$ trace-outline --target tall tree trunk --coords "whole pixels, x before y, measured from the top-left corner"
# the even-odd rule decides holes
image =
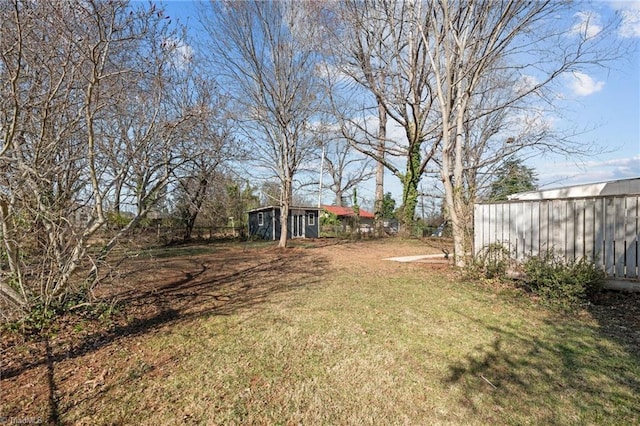
[[[280,212],[280,227],[281,231],[278,246],[280,248],[286,248],[288,239],[288,225],[289,211],[291,206],[292,194],[292,177],[287,176],[283,182],[281,207]]]
[[[125,178],[124,176],[116,179],[114,185],[114,202],[113,209],[115,214],[119,215],[121,210],[121,196]]]
[[[419,191],[418,190],[421,175],[420,171],[421,165],[420,143],[416,143],[411,146],[408,160],[406,167],[406,172],[402,178],[403,189],[402,200],[402,214],[401,218],[404,231],[406,233],[410,232],[410,228],[413,223],[418,200]]]
[[[193,230],[198,216],[202,207],[207,191],[209,181],[205,173],[198,181],[198,185],[196,191],[189,199],[186,210],[185,231],[184,240],[187,241],[191,240]]]
[[[375,190],[374,226],[377,237],[384,235],[384,173],[385,167],[382,160],[385,154],[386,127],[387,121],[387,115],[384,106],[380,100],[378,102],[378,112],[379,120],[378,135],[377,154],[378,160],[376,163]]]
[[[288,202],[284,202],[281,207],[280,212],[280,237],[278,245],[279,248],[286,248],[288,239],[288,234],[287,236],[288,228],[288,221],[290,206]]]
[[[185,231],[183,236],[183,240],[186,241],[190,241],[192,236],[194,226],[196,218],[196,214],[190,212],[186,214],[188,215],[188,216],[185,221]]]
[[[457,267],[464,267],[470,252],[470,244],[469,231],[467,222],[468,218],[466,213],[468,209],[466,205],[463,174],[464,170],[463,163],[463,146],[465,99],[462,99],[456,109],[455,138],[448,132],[445,137],[446,142],[443,148],[443,159],[442,176],[445,189],[445,204],[448,217],[452,227],[454,244],[454,260]],[[443,128],[448,130],[448,125]]]

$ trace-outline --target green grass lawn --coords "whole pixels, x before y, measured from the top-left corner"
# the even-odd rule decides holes
[[[285,291],[274,292],[257,303],[230,312],[199,315],[129,339],[127,346],[111,345],[104,369],[109,372],[104,385],[76,390],[61,399],[58,407],[64,424],[330,424],[495,424],[532,425],[637,424],[640,420],[640,363],[638,348],[605,333],[598,320],[588,313],[561,315],[548,311],[515,291],[496,291],[481,285],[462,282],[455,274],[415,264],[341,262],[342,255],[328,256],[332,247],[303,250],[311,259],[327,256],[326,264],[314,279],[285,273],[280,280],[305,280]]]

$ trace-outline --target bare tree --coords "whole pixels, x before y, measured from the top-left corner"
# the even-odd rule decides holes
[[[347,139],[337,136],[328,140],[323,143],[324,149],[324,153],[325,169],[330,179],[328,186],[331,191],[335,194],[335,204],[339,206],[343,206],[343,199],[345,194],[363,183],[375,175],[375,170],[372,166],[372,161],[355,150]],[[332,132],[327,132],[326,135],[330,136]]]
[[[316,9],[315,3],[302,1],[283,1],[273,2],[247,1],[243,2],[212,2],[203,20],[210,35],[213,61],[220,70],[221,80],[234,101],[240,130],[254,153],[257,167],[267,172],[267,177],[276,178],[281,184],[281,222],[282,229],[279,247],[285,247],[287,243],[286,227],[292,198],[294,178],[304,161],[316,147],[313,140],[312,123],[320,104],[317,65],[318,53],[314,46],[315,38],[322,36],[321,28],[315,25],[314,16]]]
[[[196,85],[189,85],[189,93],[196,98],[191,100],[188,104],[195,103],[193,107],[197,109],[201,117],[189,130],[188,135],[190,150],[199,154],[195,156],[190,156],[185,164],[177,172],[176,181],[176,189],[178,200],[177,208],[180,212],[180,217],[185,227],[184,239],[189,240],[197,219],[205,202],[210,195],[216,176],[221,174],[229,165],[232,161],[240,161],[244,156],[236,143],[222,114],[223,108],[223,101],[216,92],[215,84],[205,79],[199,79]]]
[[[108,198],[127,176],[126,167],[154,150],[128,140],[136,132],[131,126],[117,129],[113,124],[115,111],[125,116],[135,113],[131,105],[149,104],[162,93],[163,75],[155,65],[171,62],[176,50],[161,46],[172,37],[163,14],[156,10],[132,7],[126,1],[46,2],[28,2],[3,0],[0,5],[0,129],[2,133],[0,211],[2,250],[8,260],[0,274],[0,295],[13,304],[27,310],[36,305],[48,306],[62,301],[71,293],[87,295],[96,279],[98,265],[123,233],[135,226],[151,208],[151,202],[166,185],[174,169],[181,160],[174,150],[164,150],[161,161],[152,173],[154,177],[138,202],[144,206],[97,254],[90,246],[96,243],[96,234],[105,226]],[[173,113],[167,123],[158,125],[160,114],[151,114],[138,129],[146,142],[167,146],[174,141],[189,114]],[[80,270],[89,272],[86,280],[72,280],[73,276]],[[139,97],[137,88],[144,85],[155,90],[142,91],[147,97]],[[107,164],[117,157],[122,167]],[[129,109],[122,105],[128,101]]]
[[[588,31],[572,31],[575,25],[567,26],[566,19],[574,15],[570,3],[547,1],[532,2],[507,0],[492,2],[432,0],[428,4],[429,13],[420,22],[420,30],[432,75],[430,86],[435,98],[432,108],[437,112],[441,126],[441,176],[445,192],[445,210],[453,229],[456,264],[463,265],[471,247],[472,217],[468,207],[474,196],[467,191],[476,187],[476,178],[468,175],[469,170],[483,164],[491,164],[491,153],[486,142],[499,135],[493,126],[482,125],[482,120],[494,120],[520,106],[525,98],[535,94],[537,100],[551,99],[548,95],[552,84],[564,73],[584,66],[602,63],[616,53],[604,50],[603,38]],[[553,140],[535,133],[528,140],[520,139],[514,147],[532,149],[538,146],[548,149],[581,151],[582,147],[568,145],[566,140]],[[504,91],[493,76],[500,76],[512,82],[519,79],[518,90]],[[481,101],[488,93],[496,93],[497,89],[501,95],[484,106]],[[503,147],[515,140],[503,136]]]
[[[476,94],[471,100],[468,117],[465,122],[463,140],[463,168],[460,189],[463,195],[459,209],[462,218],[465,240],[469,242],[473,241],[473,217],[474,205],[483,192],[487,190],[497,172],[505,163],[510,161],[515,157],[525,159],[530,156],[538,156],[548,151],[589,151],[587,146],[578,147],[560,132],[551,128],[544,118],[546,111],[526,97],[518,100],[514,100],[520,90],[521,82],[519,78],[496,69],[490,76],[482,81]],[[513,100],[505,106],[507,99]]]
[[[363,107],[364,114],[357,114],[353,111],[341,111],[345,133],[359,150],[373,158],[397,176],[403,184],[402,207],[402,223],[409,224],[413,221],[418,198],[418,186],[423,173],[436,154],[439,142],[438,125],[431,117],[433,94],[430,87],[430,66],[419,28],[419,22],[424,19],[428,10],[421,2],[405,1],[369,0],[371,1],[344,1],[341,13],[344,27],[339,34],[338,56],[342,73],[350,77],[361,86],[370,92],[375,102],[375,107],[367,106]],[[396,140],[387,137],[387,117],[404,131],[404,138]],[[376,203],[380,208],[383,196],[382,173],[379,169],[376,193]],[[393,164],[392,157],[399,158],[405,163],[404,170]],[[376,121],[379,125],[375,127],[368,125]]]

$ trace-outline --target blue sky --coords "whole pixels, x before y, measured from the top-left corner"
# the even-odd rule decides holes
[[[596,182],[640,176],[640,55],[638,47],[640,40],[640,1],[603,1],[590,4],[591,8],[585,7],[582,11],[590,16],[591,31],[597,35],[600,23],[610,18],[615,12],[620,15],[620,23],[611,41],[627,43],[630,47],[629,52],[619,59],[609,64],[607,68],[595,68],[577,76],[578,78],[565,80],[564,95],[569,109],[564,114],[577,127],[593,129],[575,138],[586,144],[594,142],[604,152],[587,158],[574,159],[558,156],[530,161],[530,165],[538,171],[540,185],[546,187],[555,187],[576,184]]]
[[[577,129],[591,129],[572,139],[580,143],[597,145],[602,153],[582,158],[568,158],[557,155],[527,160],[527,164],[536,170],[540,186],[546,188],[627,178],[640,176],[640,52],[638,48],[640,41],[640,0],[603,1],[588,3],[577,3],[578,13],[572,18],[579,21],[583,18],[583,27],[578,28],[595,37],[609,19],[618,14],[621,22],[611,40],[615,43],[619,41],[631,46],[627,54],[611,63],[605,68],[595,68],[563,77],[561,90],[562,104],[562,117],[557,119]],[[183,23],[188,22],[190,27],[198,27],[196,2],[172,0],[165,2],[167,14]],[[400,199],[400,186],[395,177],[389,175],[385,180],[386,191],[391,191],[396,199]],[[373,183],[370,188],[362,188],[361,192],[365,198],[373,198]]]

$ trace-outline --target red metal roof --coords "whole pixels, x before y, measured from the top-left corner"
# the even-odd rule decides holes
[[[329,212],[334,214],[339,217],[349,217],[354,216],[354,212],[353,207],[334,206],[322,205],[323,209]],[[361,208],[359,210],[359,216],[363,218],[374,218],[374,214]]]

